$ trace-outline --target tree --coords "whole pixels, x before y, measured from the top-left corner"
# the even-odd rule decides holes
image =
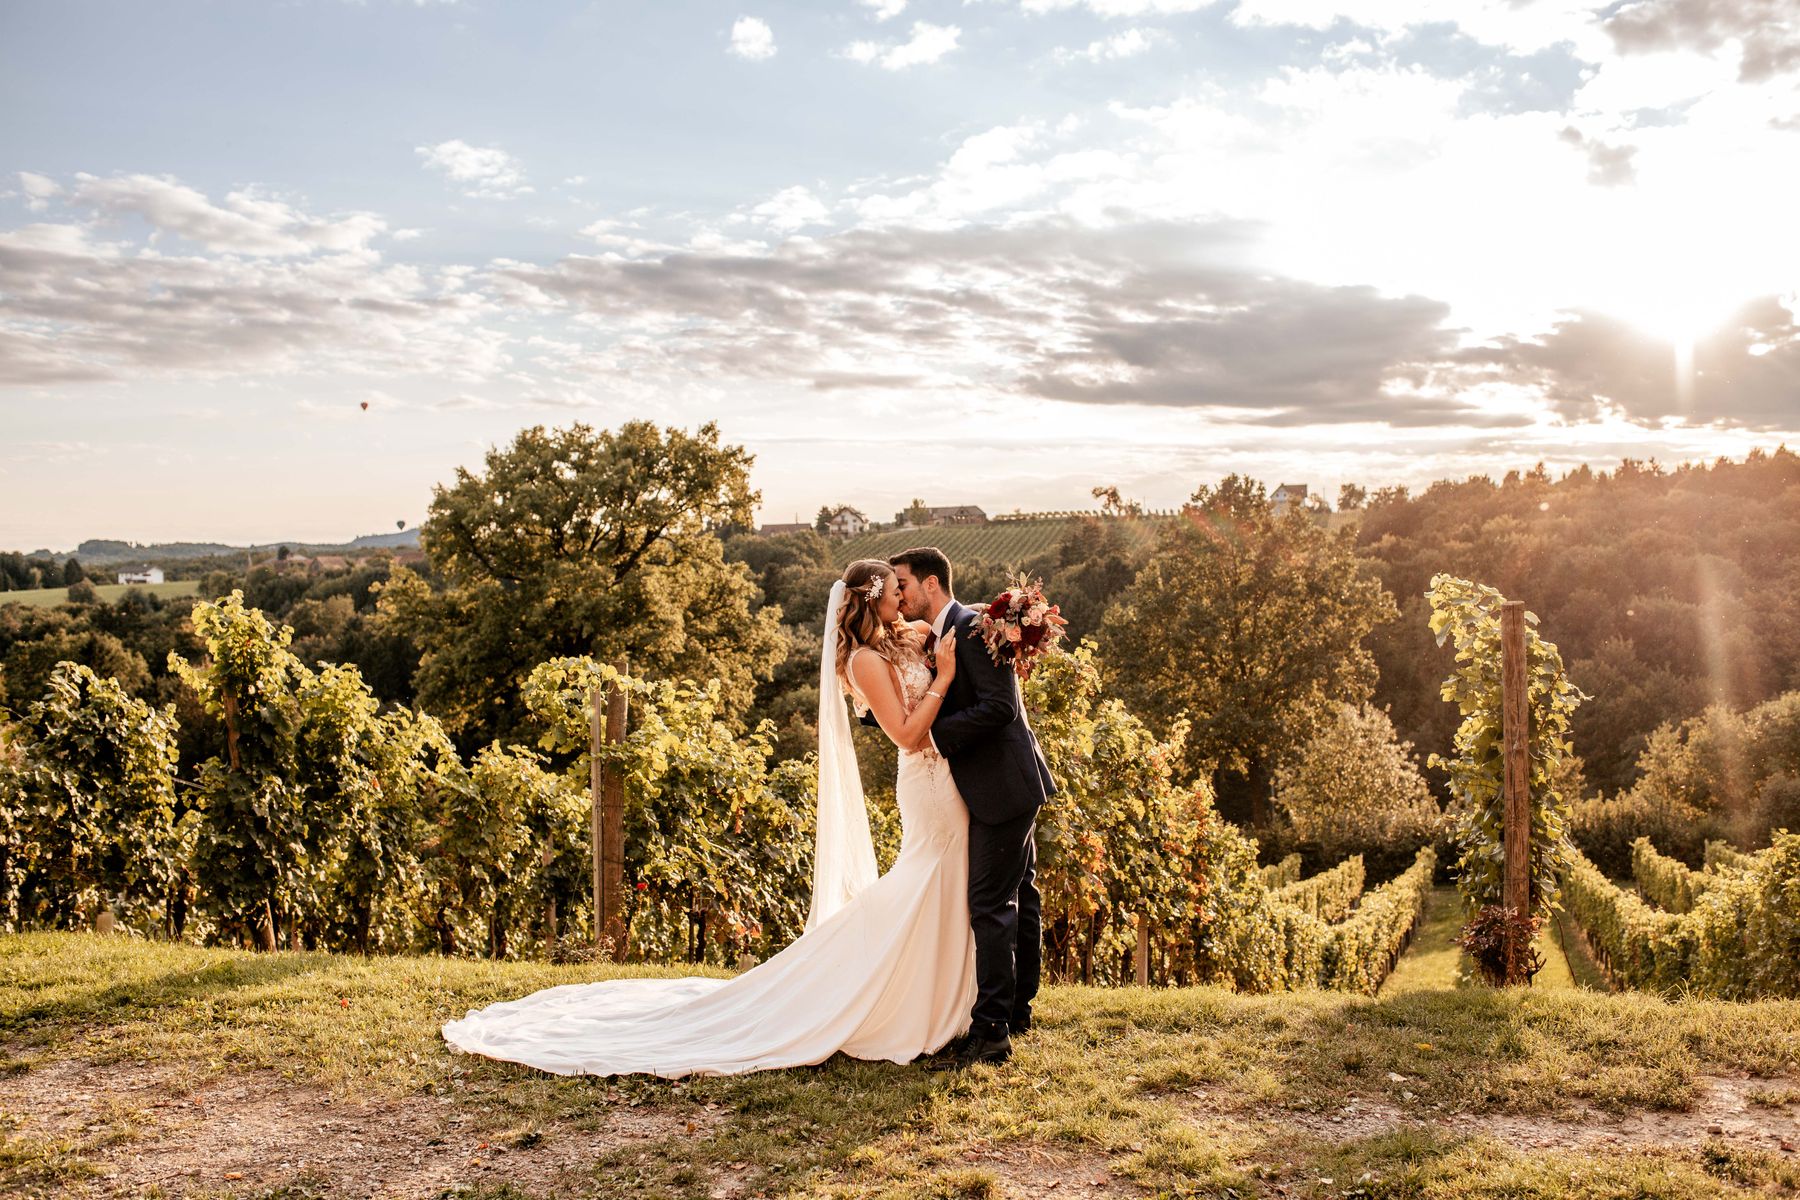
[[[929,524],[931,517],[930,509],[922,499],[914,498],[906,508],[896,513],[895,521],[898,525],[905,526],[921,527]]]
[[[72,586],[86,578],[85,573],[77,558],[72,557],[64,562],[62,579],[65,586]]]
[[[820,508],[816,516],[813,528],[819,533],[823,534],[829,532],[829,524],[836,511],[828,505]]]
[[[1334,718],[1275,773],[1276,802],[1292,824],[1294,840],[1316,848],[1320,862],[1330,864],[1359,853],[1374,859],[1370,867],[1382,875],[1398,874],[1420,846],[1429,843],[1443,825],[1442,814],[1414,760],[1409,743],[1400,742],[1386,713],[1370,704],[1340,704]]]
[[[1339,493],[1338,508],[1342,511],[1353,511],[1361,508],[1367,499],[1368,494],[1365,488],[1354,483],[1345,483],[1340,486]]]
[[[1119,488],[1115,485],[1093,487],[1090,494],[1101,503],[1101,512],[1104,517],[1140,517],[1143,512],[1143,505],[1136,501],[1126,501],[1121,495]]]
[[[726,561],[717,529],[747,523],[759,496],[748,485],[751,457],[740,447],[720,445],[717,427],[709,424],[692,434],[639,421],[605,432],[580,424],[565,429],[527,428],[506,448],[489,451],[482,474],[459,468],[454,484],[437,487],[420,539],[439,587],[414,571],[397,568],[379,597],[384,623],[409,635],[421,651],[416,702],[439,717],[465,748],[519,732],[528,719],[516,700],[521,686],[538,662],[582,654],[610,661],[625,653],[638,674],[719,679],[727,712],[740,715],[753,700],[755,679],[767,676],[783,652],[778,609],[754,610],[756,585],[744,565]]]
[[[1103,619],[1101,642],[1108,668],[1132,710],[1168,725],[1183,713],[1192,723],[1183,760],[1188,774],[1210,773],[1224,813],[1265,825],[1270,778],[1276,764],[1333,720],[1337,704],[1368,699],[1377,674],[1363,640],[1373,628],[1397,615],[1393,601],[1356,553],[1348,529],[1332,535],[1298,509],[1276,516],[1261,484],[1232,474],[1214,488],[1201,486],[1178,519],[1165,525],[1146,564]]]
[[[99,593],[92,582],[84,578],[79,578],[67,587],[67,602],[71,604],[96,604],[100,602]]]

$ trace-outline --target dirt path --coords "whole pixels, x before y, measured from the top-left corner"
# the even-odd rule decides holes
[[[1772,1152],[1800,1154],[1800,1105],[1756,1103],[1754,1096],[1795,1096],[1795,1081],[1709,1075],[1697,1077],[1699,1098],[1688,1111],[1633,1110],[1617,1115],[1578,1104],[1567,1116],[1525,1116],[1475,1113],[1431,1114],[1405,1108],[1384,1097],[1355,1096],[1335,1110],[1316,1112],[1283,1111],[1263,1119],[1249,1118],[1243,1111],[1212,1105],[1204,1088],[1195,1090],[1187,1107],[1196,1123],[1275,1133],[1296,1131],[1331,1141],[1349,1141],[1372,1137],[1403,1128],[1434,1128],[1460,1135],[1488,1137],[1518,1150],[1585,1150],[1607,1148],[1695,1148],[1718,1140]]]
[[[435,1198],[451,1185],[504,1180],[530,1194],[554,1195],[586,1190],[598,1156],[634,1142],[708,1134],[724,1114],[696,1104],[688,1110],[599,1107],[590,1128],[565,1125],[478,1132],[473,1118],[455,1112],[450,1099],[349,1100],[263,1072],[196,1084],[171,1070],[62,1060],[0,1080],[0,1109],[14,1124],[14,1136],[71,1139],[100,1174],[85,1187],[96,1196],[142,1196],[156,1188],[168,1196],[300,1184],[331,1197]],[[728,1180],[715,1190],[731,1196]]]

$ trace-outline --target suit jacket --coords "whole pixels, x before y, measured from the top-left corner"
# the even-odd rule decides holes
[[[979,613],[952,600],[944,629],[956,631],[957,672],[943,699],[930,731],[974,820],[986,824],[1001,824],[1037,810],[1056,790],[1049,768],[1027,720],[1018,680],[1010,664],[995,664],[979,633]]]

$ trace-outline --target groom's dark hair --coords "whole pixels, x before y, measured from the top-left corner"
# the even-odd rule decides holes
[[[888,561],[891,566],[906,565],[913,576],[921,580],[928,576],[936,575],[945,594],[952,595],[952,573],[948,558],[937,547],[919,547],[902,551],[889,557]]]

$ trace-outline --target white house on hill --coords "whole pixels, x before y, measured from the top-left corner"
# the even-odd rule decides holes
[[[119,572],[117,576],[117,582],[121,584],[160,584],[164,582],[164,574],[161,568],[147,566],[139,569]]]
[[[1276,489],[1271,498],[1274,509],[1278,512],[1284,511],[1289,505],[1299,505],[1304,503],[1308,494],[1308,486],[1304,484],[1289,484],[1283,483]]]
[[[835,509],[827,519],[827,531],[830,535],[840,537],[853,537],[866,531],[870,524],[864,514],[853,508],[845,506]]]

